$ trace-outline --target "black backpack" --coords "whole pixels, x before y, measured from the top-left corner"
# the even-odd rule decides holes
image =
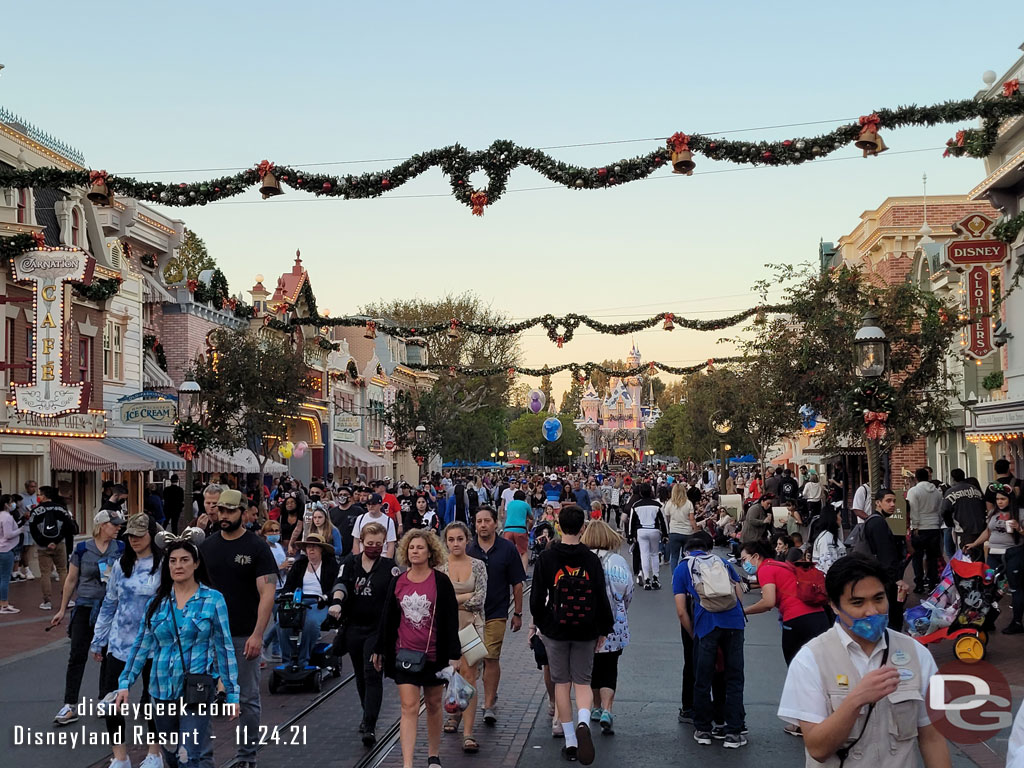
[[[563,564],[555,574],[553,586],[552,605],[553,619],[564,628],[587,629],[592,627],[594,620],[594,593],[589,574],[583,566],[574,567]]]

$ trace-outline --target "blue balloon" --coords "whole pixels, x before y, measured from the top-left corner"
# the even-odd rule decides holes
[[[550,417],[542,423],[542,433],[544,438],[549,442],[555,442],[561,438],[563,430],[562,424],[558,418],[554,417]]]

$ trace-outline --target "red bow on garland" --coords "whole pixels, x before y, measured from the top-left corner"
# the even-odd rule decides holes
[[[689,137],[685,134],[681,132],[676,132],[669,138],[668,143],[671,149],[676,152],[689,151],[688,141],[689,143]]]
[[[104,170],[90,170],[89,180],[91,184],[95,186],[107,183],[108,173]]]
[[[471,194],[470,199],[473,215],[482,216],[484,212],[484,208],[488,203],[488,197],[486,192],[478,191]]]
[[[178,445],[178,450],[187,461],[192,461],[197,451],[196,445],[189,443]]]
[[[271,172],[274,168],[274,163],[267,160],[262,160],[259,164],[256,169],[256,171],[260,179],[263,179],[267,173]]]
[[[45,235],[41,232],[33,232],[32,235],[33,239],[36,244],[36,246],[41,248],[45,246]]]
[[[198,289],[199,283],[197,279],[189,279],[187,282],[187,287],[190,292],[193,293]]]
[[[870,115],[859,117],[859,125],[861,126],[862,132],[872,132],[877,133],[880,125],[880,118],[875,112]]]
[[[714,364],[714,358],[709,358],[706,364],[706,367],[709,372],[714,370],[713,366]]]
[[[887,434],[886,422],[889,414],[885,412],[875,412],[868,410],[864,410],[864,419],[866,426],[866,434],[867,438],[872,440],[883,439]]]
[[[564,337],[563,335],[559,335],[556,342],[557,346],[559,349],[563,348],[564,341]]]
[[[1008,98],[1019,92],[1019,85],[1020,87],[1019,79],[1016,78],[1003,83],[1003,95]]]

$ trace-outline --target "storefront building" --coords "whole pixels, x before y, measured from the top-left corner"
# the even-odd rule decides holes
[[[967,437],[976,447],[987,477],[992,477],[991,465],[999,458],[1010,460],[1012,472],[1019,477],[1024,470],[1024,293],[1019,286],[1009,294],[1000,309],[1001,314],[990,330],[991,344],[1002,347],[992,356],[1003,373],[1001,386],[988,390],[979,387],[977,403],[969,407]],[[1024,214],[1024,119],[1018,117],[1003,121],[993,152],[984,160],[986,176],[970,193],[971,200],[987,200],[1005,220]],[[1024,55],[1001,77],[997,78],[978,94],[979,98],[993,99],[1002,98],[1003,83],[1015,79],[1024,80]],[[1002,266],[1008,281],[1024,260],[1024,228],[1006,250],[1006,260]]]

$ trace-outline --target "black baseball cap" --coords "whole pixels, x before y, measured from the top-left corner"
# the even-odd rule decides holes
[[[366,504],[373,505],[379,505],[383,502],[381,495],[373,492],[370,496]]]

